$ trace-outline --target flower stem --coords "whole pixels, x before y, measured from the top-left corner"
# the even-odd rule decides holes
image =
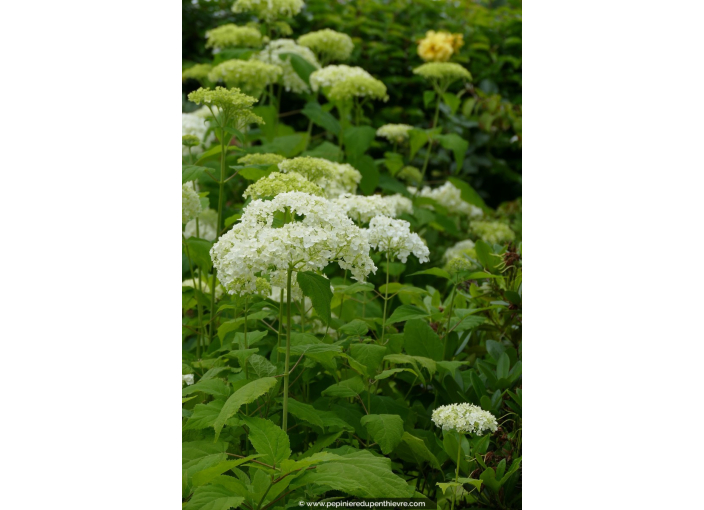
[[[428,147],[423,167],[421,172],[422,176],[421,181],[421,186],[425,181],[425,176],[429,161],[431,153],[432,153],[433,140],[431,137],[428,142]],[[434,117],[433,123],[431,127],[433,128],[437,125],[439,117],[439,112],[441,101],[441,97],[438,93],[438,98],[436,107]]]
[[[197,307],[199,326],[199,330],[198,334],[196,338],[196,355],[199,360],[200,357],[200,350],[201,338],[203,331],[202,310],[202,306],[200,300],[201,299],[197,299]],[[194,281],[194,289],[195,287],[195,274],[192,265],[189,248],[185,236],[182,232],[182,238],[186,253],[190,271],[191,272],[191,276]],[[199,285],[200,283],[200,274],[199,276]]]
[[[279,358],[279,350],[277,349],[281,347],[281,337],[283,321],[284,292],[282,287],[280,291],[279,308],[279,315],[278,338],[278,343],[276,353],[276,363],[278,366]]]
[[[384,300],[384,306],[382,322],[381,345],[384,345],[385,329],[387,311],[388,297],[389,272],[389,250],[386,253],[386,282]]]
[[[216,227],[216,242],[219,237],[222,229],[222,211],[224,199],[224,190],[226,166],[226,152],[227,148],[225,132],[225,124],[221,125],[220,140],[221,151],[220,164],[221,170],[219,183],[218,209],[218,213]],[[216,275],[217,271],[214,266],[212,270],[211,295],[211,312],[209,332],[209,344],[213,341],[215,325],[215,304],[216,282]]]
[[[448,342],[449,327],[453,309],[455,293],[457,285],[454,283],[451,295],[449,309],[448,317],[445,329],[443,336],[444,344],[444,353],[443,360],[446,356],[446,350]]]
[[[282,422],[283,426],[283,432],[287,431],[288,398],[289,388],[289,371],[290,349],[291,325],[291,314],[292,276],[292,268],[289,268],[287,274],[287,328],[286,349],[284,373],[284,383],[283,406],[283,418]]]
[[[457,458],[455,482],[458,483],[459,476],[460,462],[460,457],[462,450],[462,444],[461,442],[462,436],[460,433],[458,444],[458,451]],[[456,496],[458,491],[457,492],[458,487],[454,487],[453,490],[452,506],[452,510],[454,510]]]

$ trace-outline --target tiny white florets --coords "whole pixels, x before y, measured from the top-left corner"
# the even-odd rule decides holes
[[[434,423],[445,431],[450,430],[454,430],[463,434],[475,434],[480,436],[489,431],[494,432],[498,429],[498,424],[494,415],[473,404],[463,403],[442,406],[434,410],[431,418]]]

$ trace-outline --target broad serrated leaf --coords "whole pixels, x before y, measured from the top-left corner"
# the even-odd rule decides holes
[[[184,508],[184,510],[228,510],[232,508],[236,508],[244,502],[244,498],[239,496],[222,486],[218,485],[209,485],[204,487],[200,487],[196,489],[193,495]]]
[[[385,354],[386,354],[386,347],[374,344],[353,343],[350,347],[350,353],[353,358],[367,368],[369,374],[373,374],[381,365]]]
[[[429,275],[441,277],[446,279],[450,279],[451,275],[446,271],[440,268],[432,268],[424,270],[413,273],[408,276],[425,275]]]
[[[410,305],[402,305],[395,309],[391,316],[387,319],[386,323],[390,325],[399,322],[404,322],[413,319],[429,317],[429,313],[417,307]]]
[[[319,411],[312,406],[308,404],[300,402],[289,397],[288,402],[288,410],[290,414],[299,419],[307,422],[322,429],[325,427],[323,421],[319,415]]]
[[[343,135],[344,147],[348,157],[352,155],[358,157],[364,154],[370,146],[376,135],[375,129],[369,126],[353,126],[345,129]]]
[[[427,462],[440,471],[441,466],[435,455],[428,449],[423,439],[417,437],[407,432],[403,432],[401,440],[408,448],[409,451],[419,465],[423,462]]]
[[[200,175],[206,171],[211,171],[211,168],[193,165],[182,165],[182,183],[197,180]]]
[[[258,378],[267,377],[273,377],[277,371],[275,366],[268,360],[264,357],[258,354],[253,354],[247,358],[247,362],[251,366]]]
[[[291,454],[290,444],[288,436],[281,428],[269,420],[255,417],[245,417],[241,420],[251,429],[247,437],[257,452],[262,455],[259,460],[264,463],[276,466],[283,460],[288,459]]]
[[[425,321],[418,319],[412,319],[407,321],[404,329],[404,348],[407,353],[413,356],[420,356],[438,361],[443,360],[444,347],[437,334]]]
[[[202,486],[210,482],[218,476],[238,466],[248,462],[251,460],[261,456],[262,455],[253,455],[242,459],[230,460],[224,461],[218,464],[195,473],[192,478],[193,486]]]
[[[336,135],[339,135],[340,131],[340,122],[331,114],[323,110],[318,102],[307,102],[301,113],[310,119],[315,124],[331,132]]]
[[[241,388],[231,395],[226,402],[214,423],[215,435],[215,441],[217,441],[222,428],[228,419],[236,413],[242,405],[252,402],[262,395],[268,392],[277,382],[275,378],[271,377],[266,377],[251,382]]]
[[[206,380],[202,380],[192,385],[188,386],[182,390],[182,397],[197,392],[202,392],[213,396],[217,398],[227,398],[230,392],[230,391],[226,383],[220,379],[210,379]]]
[[[401,442],[403,434],[403,421],[401,417],[397,415],[381,414],[371,414],[362,417],[361,424],[366,427],[374,441],[378,443],[383,453],[388,454]]]
[[[329,323],[331,316],[330,302],[331,302],[333,295],[330,289],[330,281],[322,276],[312,272],[304,271],[298,271],[296,278],[304,295],[310,298],[314,308],[319,316],[327,323]]]

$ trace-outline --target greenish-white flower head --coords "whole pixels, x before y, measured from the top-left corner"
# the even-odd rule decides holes
[[[473,404],[462,403],[442,406],[434,410],[431,418],[434,423],[444,431],[454,430],[462,434],[473,434],[480,436],[489,431],[494,432],[498,429],[498,424],[494,415]]]
[[[272,287],[268,280],[264,278],[258,277],[256,280],[255,285],[256,289],[253,293],[260,296],[265,298],[269,296],[272,291]]]
[[[210,252],[219,279],[230,294],[252,293],[256,291],[256,278],[268,275],[271,284],[280,287],[286,286],[287,271],[292,270],[294,283],[298,271],[322,271],[329,263],[336,262],[342,269],[349,270],[355,280],[364,281],[369,272],[375,272],[376,268],[369,255],[369,244],[366,231],[356,226],[340,207],[323,198],[299,192],[289,192],[278,195],[270,201],[254,200],[244,209],[240,222],[218,240]],[[295,220],[277,228],[273,227],[274,217],[277,213],[289,212]]]
[[[251,58],[257,60],[273,65],[278,66],[282,72],[281,78],[283,86],[286,90],[296,93],[311,92],[307,83],[301,79],[295,71],[291,63],[291,56],[285,54],[297,54],[318,70],[320,66],[315,55],[309,48],[299,45],[294,41],[290,39],[279,39],[269,42],[265,48]]]
[[[218,50],[233,47],[243,47],[256,48],[262,46],[262,35],[260,31],[257,27],[249,26],[238,26],[234,24],[226,24],[219,27],[207,31],[205,35],[207,39],[206,43],[206,47]]]
[[[232,7],[232,11],[236,13],[248,12],[256,15],[260,20],[264,20],[270,22],[279,19],[292,17],[299,13],[304,6],[303,0],[236,0]]]
[[[313,51],[321,62],[342,61],[348,60],[354,47],[353,41],[347,34],[341,33],[328,28],[308,33],[298,38],[298,44],[307,47]]]
[[[265,177],[261,178],[246,189],[243,195],[246,198],[258,199],[268,197],[274,197],[280,194],[294,191],[306,193],[312,195],[323,196],[323,192],[321,188],[298,173],[294,172],[286,173],[274,172]]]
[[[191,181],[182,184],[182,224],[186,224],[201,213],[202,209],[199,197],[193,186],[193,182]]]
[[[396,176],[397,178],[402,180],[408,184],[413,186],[418,185],[422,182],[423,177],[421,171],[417,167],[411,166],[405,166],[400,170]]]
[[[310,74],[310,81],[313,91],[323,90],[329,99],[336,101],[349,101],[356,97],[361,98],[380,99],[384,101],[388,101],[387,88],[381,81],[376,79],[363,69],[359,67],[352,67],[344,65],[329,65]]]
[[[413,73],[421,76],[428,80],[433,86],[437,92],[444,93],[451,84],[459,79],[467,81],[472,79],[471,75],[468,70],[459,64],[451,62],[428,62],[414,69]]]
[[[384,216],[376,216],[370,222],[368,230],[369,234],[369,243],[374,249],[382,253],[389,253],[389,260],[396,258],[404,264],[411,253],[416,256],[421,263],[429,261],[429,249],[421,238],[417,234],[410,231],[410,223],[404,220],[394,219]]]
[[[362,177],[360,172],[350,165],[332,162],[325,159],[307,156],[283,160],[278,166],[281,172],[285,173],[292,172],[297,172],[309,180],[322,188],[325,196],[330,199],[338,197],[344,193],[355,193]]]
[[[217,211],[211,208],[207,208],[202,211],[198,217],[191,220],[186,224],[184,235],[186,238],[195,237],[212,241],[216,240],[217,234],[217,230],[216,226],[217,222]]]
[[[412,201],[408,198],[402,195],[403,194],[396,194],[382,197],[384,198],[382,199],[393,207],[394,212],[391,216],[395,217],[402,214],[413,214],[413,205]]]
[[[479,268],[476,262],[477,256],[475,248],[475,244],[472,240],[468,239],[459,242],[447,249],[444,255],[444,259],[446,263],[445,269],[452,274],[462,271],[466,271]]]
[[[238,159],[238,163],[241,165],[277,165],[282,161],[286,159],[285,157],[274,153],[252,153],[244,156]]]
[[[189,134],[185,135],[182,135],[182,145],[186,147],[195,147],[199,145],[200,145],[200,140],[197,136]]]
[[[238,120],[242,122],[264,124],[263,119],[253,113],[251,109],[253,104],[259,101],[255,98],[243,93],[237,88],[227,89],[223,87],[215,87],[215,89],[205,88],[202,87],[188,95],[188,99],[193,102],[213,109],[216,108],[219,110],[218,117],[222,119],[226,122],[230,120]]]
[[[194,79],[203,84],[208,79],[208,75],[212,69],[212,64],[196,64],[182,72],[182,80],[190,79]]]
[[[473,219],[483,217],[483,211],[478,207],[464,201],[461,196],[461,191],[448,180],[441,186],[436,188],[424,187],[418,192],[418,196],[423,197],[430,198],[447,208],[449,215],[466,216]],[[417,190],[412,187],[407,188],[411,194],[416,194]],[[426,207],[433,209],[432,205]]]
[[[396,143],[401,143],[409,138],[409,131],[414,127],[406,124],[386,124],[377,129],[376,134],[377,136],[385,138],[391,142]]]
[[[213,142],[215,141],[215,137],[212,132],[208,133],[208,125],[203,115],[199,113],[202,109],[194,113],[182,113],[182,137],[194,137],[199,140],[200,144],[190,146],[192,154],[199,154]],[[182,152],[183,156],[187,156],[189,153],[188,146],[184,144]]]
[[[273,65],[257,60],[250,60],[232,59],[223,62],[214,67],[207,76],[213,82],[223,81],[229,87],[237,87],[246,93],[255,96],[260,95],[268,85],[277,82],[282,73],[282,69],[278,66]]]
[[[347,214],[352,219],[359,224],[366,224],[373,218],[380,215],[387,216],[396,216],[396,210],[393,204],[385,200],[379,195],[362,196],[348,193],[344,193],[331,201],[340,206]]]
[[[470,221],[470,230],[475,233],[479,238],[490,244],[504,244],[515,240],[515,234],[508,225],[500,221]]]

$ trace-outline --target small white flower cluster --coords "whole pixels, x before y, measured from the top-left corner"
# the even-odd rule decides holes
[[[501,244],[510,242],[515,240],[515,234],[509,226],[500,221],[472,221],[470,224],[470,229],[480,238],[486,242],[492,244]]]
[[[387,90],[385,85],[374,77],[361,67],[353,67],[344,65],[330,65],[313,72],[310,76],[310,83],[313,91],[329,87],[327,94],[331,99],[344,101],[357,97],[369,97],[379,99],[388,100]]]
[[[221,80],[229,87],[238,87],[244,92],[256,96],[260,95],[267,86],[272,83],[276,83],[283,72],[281,67],[257,60],[250,60],[233,59],[224,61],[212,68],[208,75],[208,79],[215,83]]]
[[[388,253],[390,259],[396,257],[404,264],[409,256],[412,252],[418,259],[422,263],[429,261],[429,250],[421,238],[415,233],[410,232],[410,225],[408,221],[394,219],[384,216],[376,216],[370,221],[369,230],[369,244],[375,249],[383,253]]]
[[[294,283],[297,271],[320,271],[332,262],[337,262],[341,268],[350,271],[354,279],[363,281],[370,272],[375,272],[376,268],[369,255],[370,247],[366,231],[356,226],[339,206],[323,198],[300,192],[281,193],[271,201],[253,200],[243,212],[240,222],[218,240],[210,252],[220,281],[230,294],[256,292],[256,278],[269,273],[271,285],[286,287],[287,270],[292,269]],[[273,226],[275,212],[283,212],[294,220],[277,228]]]
[[[267,21],[274,21],[280,18],[292,17],[299,13],[304,5],[303,0],[236,0],[232,7],[232,11],[236,13],[248,12],[252,12],[261,19]]]
[[[376,134],[377,136],[385,138],[391,142],[395,142],[400,143],[409,138],[409,131],[415,127],[405,124],[386,124],[377,129]]]
[[[462,434],[475,434],[480,436],[489,431],[494,432],[498,429],[498,424],[494,415],[473,404],[463,403],[442,406],[434,410],[431,418],[435,425],[441,427],[443,431],[454,430]]]
[[[478,207],[464,201],[461,197],[461,191],[448,181],[441,186],[433,189],[427,186],[423,187],[418,194],[422,197],[431,198],[447,208],[449,213],[452,214],[468,216],[470,218],[479,218],[483,216],[483,211]],[[408,189],[411,194],[415,194],[417,192],[416,188],[410,187]]]
[[[359,224],[363,224],[367,223],[376,216],[396,216],[396,210],[392,203],[386,201],[379,195],[362,196],[348,193],[344,193],[331,201],[342,207],[348,215],[351,218]]]
[[[217,211],[207,207],[197,218],[198,221],[196,225],[196,218],[189,221],[186,225],[184,234],[185,238],[196,237],[210,241],[214,241],[217,236],[216,226],[217,220]]]
[[[314,54],[308,47],[298,45],[293,39],[278,39],[268,43],[264,49],[253,56],[252,58],[281,68],[283,85],[287,91],[292,91],[296,93],[310,92],[310,88],[298,75],[295,71],[290,61],[292,57],[281,55],[285,53],[293,53],[298,55],[313,65],[317,69],[321,68]]]
[[[475,247],[475,244],[472,240],[468,239],[459,242],[447,249],[444,255],[445,265],[445,270],[452,274],[463,271],[478,269],[476,262],[474,262],[477,258]]]
[[[184,382],[186,385],[190,385],[194,384],[194,375],[192,374],[185,374],[187,375],[182,375],[182,386]]]
[[[309,48],[318,54],[325,61],[339,61],[348,60],[355,45],[352,40],[347,34],[341,33],[327,28],[306,34],[298,38],[298,43]]]
[[[191,148],[192,154],[199,154],[203,152],[206,147],[216,140],[213,132],[206,137],[206,133],[208,129],[205,113],[210,114],[207,108],[201,108],[195,112],[189,113],[182,113],[182,135],[191,135],[195,136],[200,140],[201,144]],[[183,156],[189,155],[188,147],[183,147]]]
[[[469,250],[474,250],[475,246],[474,240],[467,239],[457,243],[453,246],[447,249],[444,255],[444,260],[450,260],[456,257],[460,257],[464,255]]]
[[[398,193],[397,194],[385,196],[383,198],[384,201],[392,205],[395,211],[393,215],[395,217],[401,214],[413,214],[413,205],[412,201],[408,198]]]
[[[182,185],[182,223],[186,224],[201,213],[202,209],[200,198],[194,189],[192,180]]]

